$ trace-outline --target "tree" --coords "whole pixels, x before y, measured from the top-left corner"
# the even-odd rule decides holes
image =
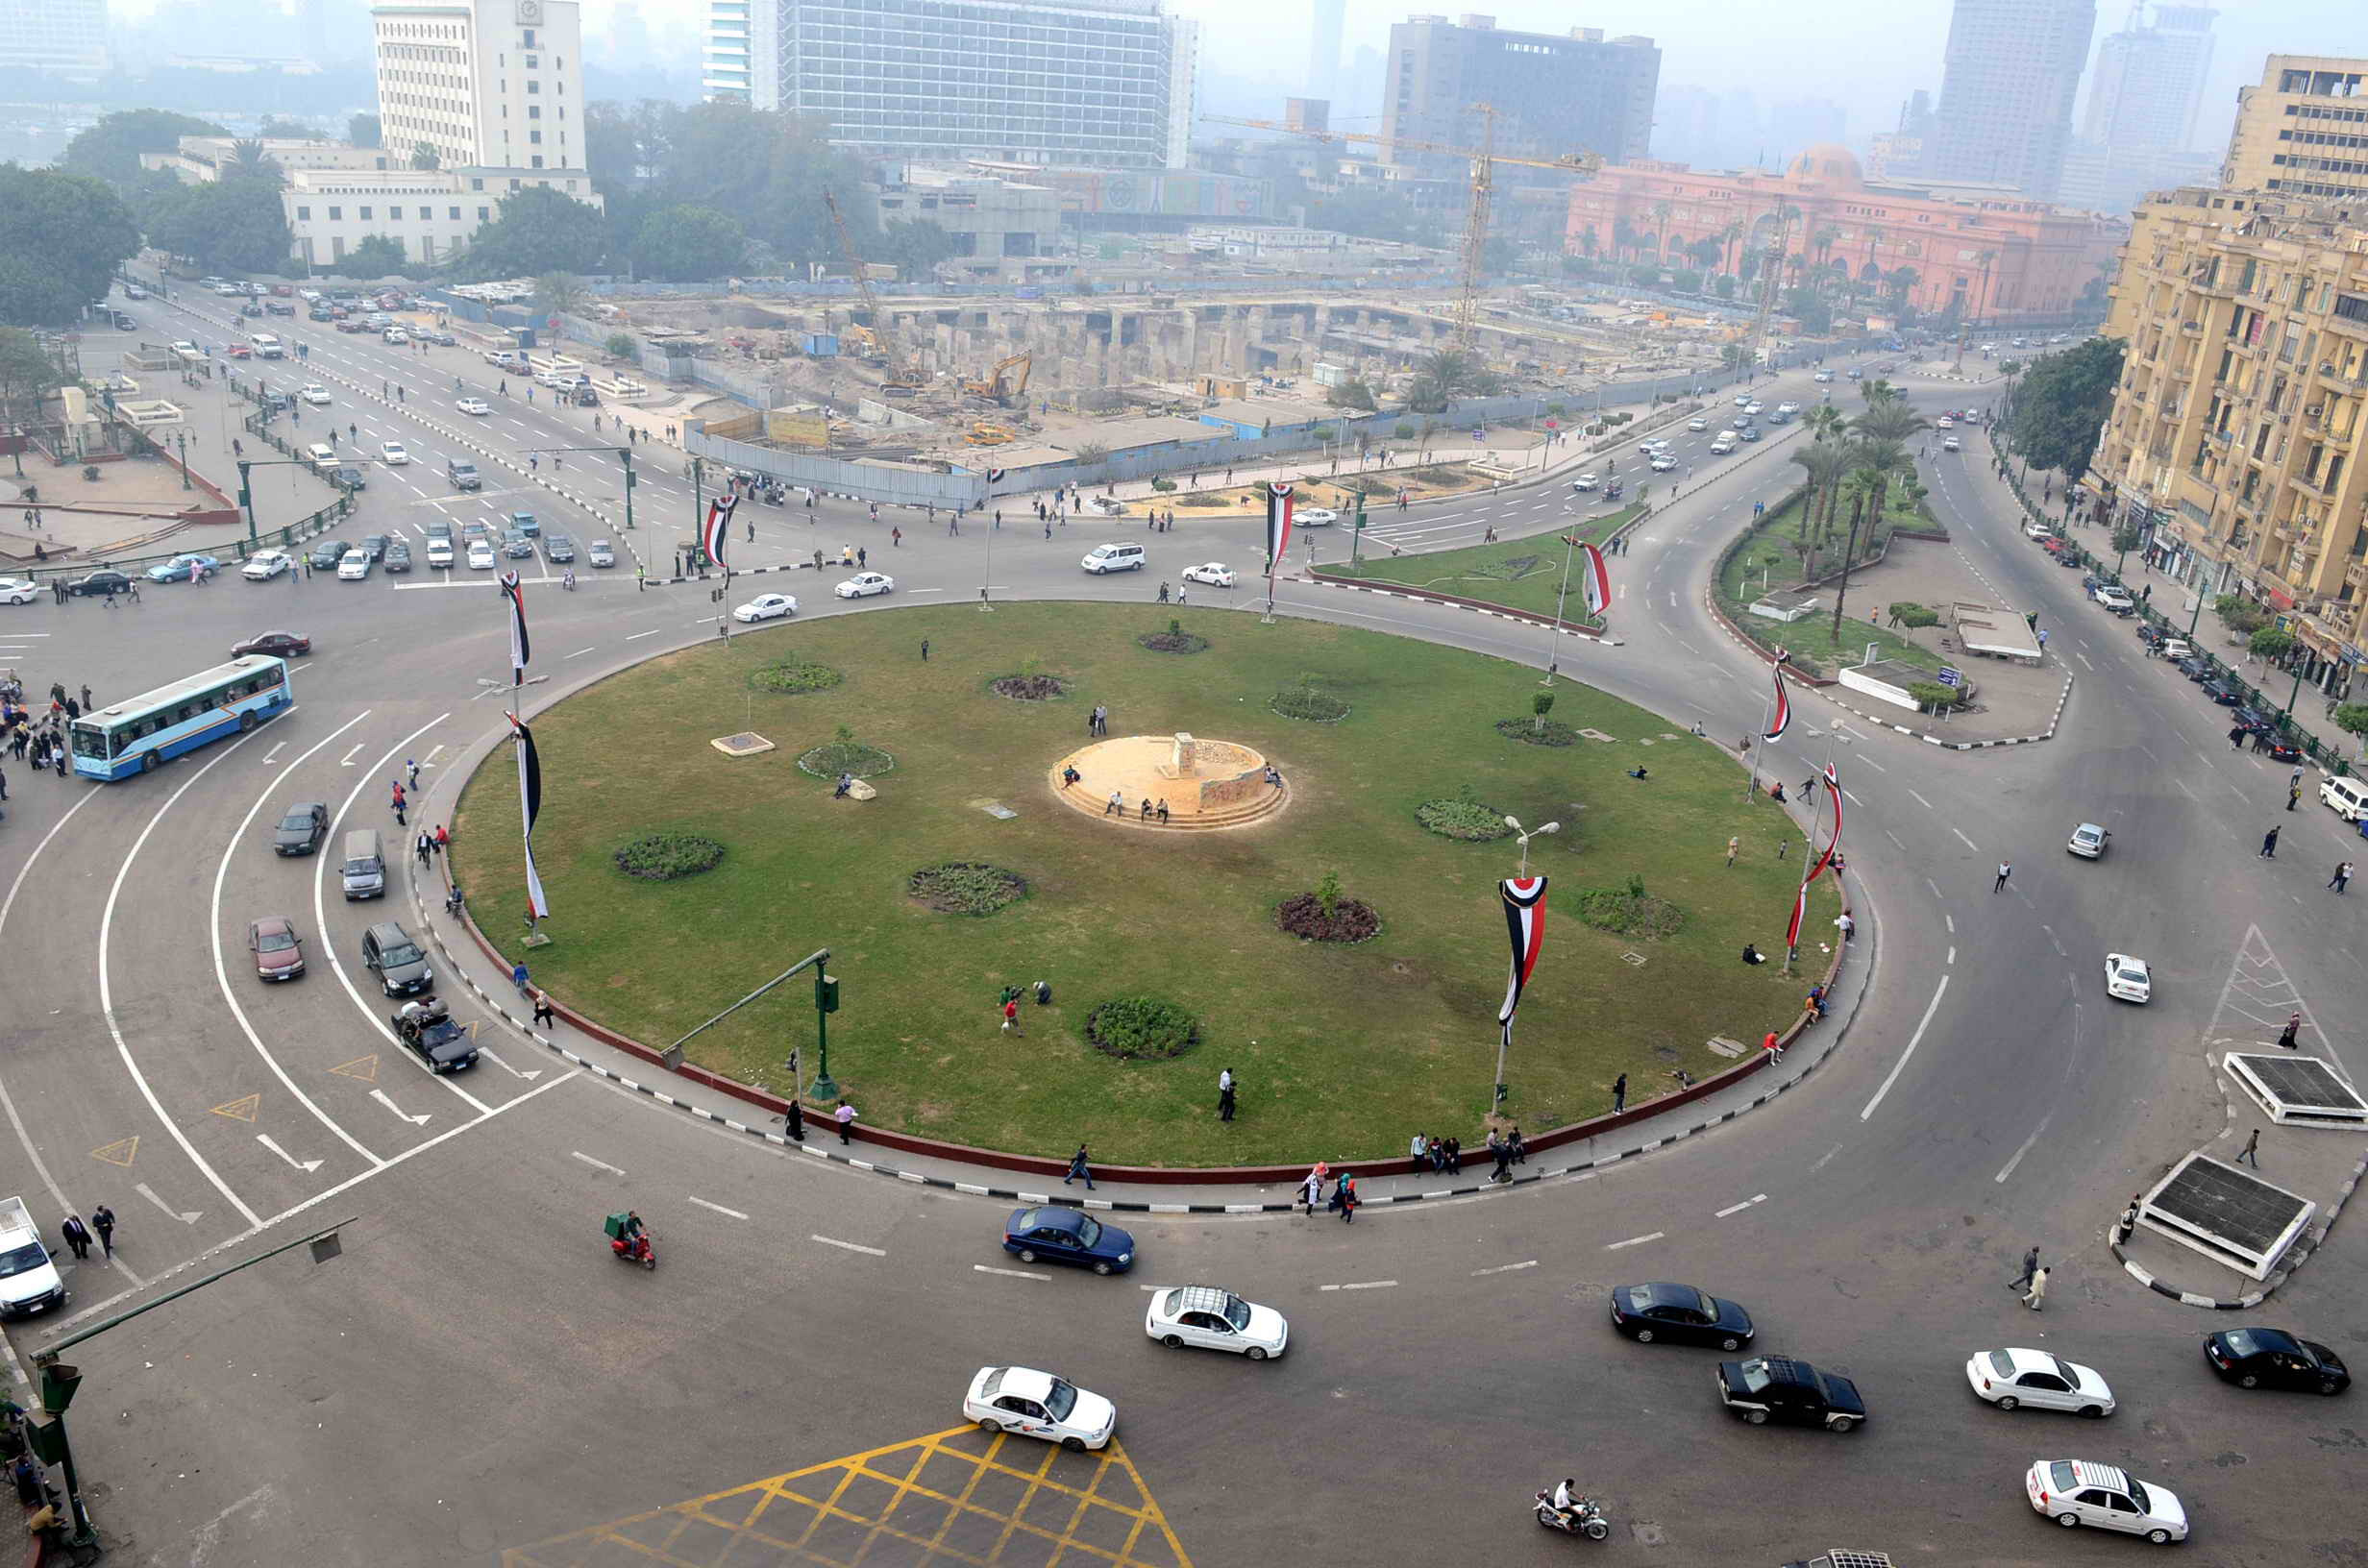
[[[1327,401],[1330,406],[1369,411],[1376,408],[1376,400],[1369,384],[1361,379],[1352,378],[1334,385],[1328,390]]]
[[[1805,331],[1818,336],[1831,331],[1833,313],[1830,306],[1814,287],[1795,286],[1787,290],[1784,301],[1784,311],[1800,322]]]
[[[589,272],[600,266],[608,246],[602,212],[561,191],[534,185],[503,197],[494,221],[481,230],[466,254],[466,268],[481,278],[534,276],[555,271]]]
[[[43,399],[64,381],[61,368],[32,332],[16,328],[0,328],[0,423],[12,425],[33,419]]]
[[[1550,712],[1555,702],[1555,693],[1543,691],[1533,693],[1531,699],[1534,719],[1533,733],[1542,734]]]
[[[588,292],[581,279],[565,271],[551,271],[534,279],[532,303],[536,313],[543,316],[580,313],[588,298]]]
[[[1837,584],[1832,636],[1838,645],[1849,576],[1857,561],[1856,551],[1862,518],[1871,540],[1884,524],[1890,487],[1902,477],[1912,478],[1912,463],[1899,440],[1874,432],[1900,427],[1903,420],[1922,429],[1923,422],[1903,404],[1894,416],[1868,429],[1855,447],[1860,465],[1849,481],[1859,493],[1854,502],[1849,535],[1841,559]],[[1884,411],[1887,416],[1894,415],[1887,405]]]
[[[1451,348],[1437,351],[1419,365],[1408,390],[1409,406],[1419,413],[1443,411],[1454,399],[1463,395],[1485,396],[1495,391],[1499,380],[1469,352]]]
[[[1712,280],[1712,292],[1721,300],[1733,300],[1737,290],[1737,282],[1733,275],[1728,273],[1721,273]]]
[[[2357,737],[2368,738],[2368,703],[2343,703],[2336,708],[2333,718],[2337,727]]]
[[[281,165],[269,156],[262,141],[257,138],[241,138],[233,143],[230,160],[219,170],[222,181],[244,180],[268,183],[275,190],[285,185],[285,177]]]
[[[637,359],[639,351],[637,343],[629,334],[623,332],[613,332],[605,340],[604,346],[609,356],[625,359]]]
[[[267,114],[254,134],[260,139],[320,139],[320,132],[313,126],[305,122]]]
[[[59,159],[60,167],[122,185],[132,184],[141,173],[140,154],[176,152],[181,135],[228,135],[222,126],[192,116],[160,110],[134,110],[111,113],[73,137]]]
[[[2252,634],[2248,646],[2249,650],[2255,657],[2274,662],[2282,660],[2297,647],[2297,639],[2289,632],[2278,626],[2263,626]]]
[[[409,156],[409,165],[414,171],[434,171],[440,168],[441,156],[432,144],[423,140],[415,143]]]
[[[294,244],[276,184],[260,178],[222,179],[188,188],[185,197],[169,210],[151,218],[148,226],[150,242],[174,254],[191,257],[204,266],[233,272],[274,271],[286,264]]]
[[[1591,261],[1597,256],[1600,246],[1598,233],[1591,223],[1582,227],[1577,239],[1581,255]]]
[[[628,254],[636,277],[659,282],[692,282],[730,277],[739,271],[748,246],[743,225],[728,214],[706,206],[673,206],[651,213],[640,222]]]
[[[1649,288],[1659,286],[1662,281],[1662,270],[1658,264],[1640,263],[1631,266],[1628,274],[1629,280],[1638,286]]]
[[[139,250],[139,230],[122,199],[101,180],[78,174],[0,164],[0,322],[20,326],[62,327],[74,323],[86,304],[105,297],[114,269]]]
[[[347,277],[365,280],[406,276],[408,265],[403,245],[399,240],[384,234],[374,234],[362,238],[337,264],[337,270]]]
[[[866,255],[869,259],[896,265],[900,279],[908,282],[932,280],[938,263],[954,257],[958,247],[954,238],[937,221],[925,219],[896,219],[885,225],[878,241]]]
[[[1665,259],[1667,248],[1667,230],[1675,209],[1671,202],[1665,200],[1650,205],[1649,213],[1656,226],[1655,260]]]
[[[1793,446],[1788,459],[1805,470],[1805,488],[1799,551],[1803,559],[1805,577],[1815,577],[1814,560],[1829,531],[1842,480],[1854,465],[1855,455],[1844,443],[1814,438],[1811,443]]]
[[[357,112],[349,118],[347,140],[356,148],[380,148],[382,144],[382,131],[380,116],[374,113]]]
[[[2064,352],[2046,356],[2031,367],[2016,389],[2009,431],[2014,446],[2035,468],[2057,471],[2071,480],[2086,474],[2120,379],[2126,345],[2121,339],[2089,339]]]
[[[1690,269],[1682,269],[1672,274],[1670,281],[1672,288],[1682,292],[1691,293],[1699,290],[1704,281],[1701,272]]]

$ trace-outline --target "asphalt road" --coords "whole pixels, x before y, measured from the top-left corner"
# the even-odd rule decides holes
[[[2237,1394],[2205,1373],[2197,1341],[2232,1319],[2182,1309],[2119,1273],[2101,1237],[2131,1189],[2221,1124],[2193,1050],[2249,932],[2268,946],[2331,1026],[2360,995],[2352,910],[2320,887],[2351,841],[2325,813],[2282,813],[2284,771],[2227,751],[2218,716],[2016,533],[1975,470],[1936,468],[1935,503],[1974,564],[2050,625],[2081,683],[2052,744],[1957,755],[1855,723],[1808,697],[1768,772],[1792,780],[1831,757],[1849,790],[1854,894],[1878,973],[1840,1057],[1798,1094],[1590,1180],[1334,1220],[1147,1218],[1133,1280],[1021,1270],[995,1245],[1001,1208],[773,1152],[584,1077],[482,1019],[499,1061],[439,1082],[395,1045],[356,945],[364,923],[409,909],[342,901],[331,859],[280,861],[262,844],[281,803],[312,798],[397,842],[385,787],[407,756],[423,764],[426,822],[452,797],[443,766],[492,729],[507,644],[495,595],[434,577],[160,588],[136,608],[17,606],[0,626],[0,663],[111,695],[218,660],[235,636],[284,625],[318,638],[290,716],[136,783],[103,788],[11,773],[0,862],[0,937],[19,984],[0,1080],[9,1178],[45,1218],[108,1202],[123,1221],[121,1261],[73,1268],[76,1313],[142,1301],[318,1221],[355,1216],[333,1262],[291,1254],[181,1300],[78,1348],[77,1448],[101,1523],[129,1562],[384,1564],[628,1560],[538,1542],[958,1426],[962,1382],[984,1361],[1043,1364],[1117,1400],[1125,1455],[1190,1561],[1351,1563],[1417,1552],[1542,1563],[1577,1550],[1695,1563],[1776,1563],[1838,1544],[1946,1563],[2104,1563],[2139,1545],[2058,1531],[2022,1502],[2020,1473],[2039,1456],[2117,1461],[2185,1498],[2203,1562],[2359,1561],[2368,1547],[2344,1497],[2364,1446],[2353,1402]],[[1716,547],[1796,472],[1778,454],[1711,467],[1614,565],[1619,647],[1562,644],[1565,672],[1725,740],[1759,722],[1764,674],[1708,620],[1699,592]],[[916,538],[887,554],[900,595],[851,606],[822,596],[837,573],[776,577],[814,614],[884,612],[969,595],[1129,600],[1196,560],[1256,560],[1255,525],[1180,520],[1142,579],[1083,577],[1074,558],[1123,525]],[[1747,1302],[1761,1341],[1859,1379],[1873,1419],[1853,1436],[1741,1427],[1715,1408],[1710,1353],[1625,1344],[1602,1321],[1609,1285],[1668,1277]],[[305,374],[408,380],[409,402],[349,416],[415,460],[373,478],[355,533],[528,504],[581,539],[598,531],[551,497],[438,495],[456,351],[420,358],[299,324],[317,345]],[[705,589],[635,590],[627,570],[531,593],[538,669],[555,692],[715,631]],[[1291,1314],[1292,1352],[1263,1367],[1148,1343],[1139,1285],[1220,1282]],[[2106,1371],[2124,1408],[2104,1424],[1983,1408],[1962,1387],[1965,1357],[2006,1343],[2050,1348]],[[1542,634],[1458,611],[1286,582],[1281,607],[1543,663]],[[2362,1356],[2359,1262],[2342,1233],[2259,1314]],[[1570,503],[1560,484],[1380,524],[1427,544],[1549,527]],[[1527,1518],[1528,1492],[1567,1473],[1606,1499],[1616,1531],[1600,1550],[1544,1535]],[[758,556],[886,539],[854,506],[825,505],[816,520],[757,506]],[[242,971],[245,921],[285,913],[307,933],[313,972],[271,991]],[[820,1561],[763,1545],[721,1508],[646,1561]],[[604,1259],[598,1216],[629,1204],[652,1219],[663,1262],[649,1275]],[[2158,999],[2143,1010],[2104,1000],[2099,968],[2109,948],[2150,958]],[[2026,1313],[2006,1286],[2030,1243],[2058,1267],[2046,1313]],[[520,447],[589,434],[587,416],[511,409]],[[2113,853],[2091,865],[2060,848],[2077,821],[2113,828]],[[979,1561],[1052,1561],[1055,1550],[1015,1526]],[[912,1537],[878,1535],[864,1563],[944,1561]],[[2280,859],[2254,856],[2261,829],[2283,821]]]

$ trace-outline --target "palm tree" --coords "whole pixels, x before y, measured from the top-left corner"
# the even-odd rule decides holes
[[[1733,248],[1744,234],[1744,225],[1739,220],[1730,222],[1717,236],[1721,243],[1721,252],[1724,270],[1732,275],[1736,269],[1732,257]]]
[[[1590,260],[1594,259],[1598,252],[1600,243],[1596,229],[1591,223],[1583,227],[1578,236],[1578,242],[1583,256]]]
[[[256,179],[268,181],[276,185],[284,185],[285,181],[283,169],[268,154],[260,139],[243,138],[233,142],[230,160],[221,172],[225,179]]]
[[[1886,382],[1877,381],[1877,391],[1871,392],[1869,406],[1851,422],[1852,431],[1863,441],[1903,443],[1915,434],[1930,428],[1927,422]]]
[[[1859,464],[1847,482],[1862,493],[1854,500],[1849,534],[1836,584],[1837,599],[1832,634],[1838,645],[1849,574],[1853,566],[1862,519],[1870,530],[1880,527],[1887,510],[1888,490],[1895,478],[1903,474],[1912,477],[1912,463],[1898,439],[1870,434],[1855,445]],[[1920,429],[1924,422],[1902,404],[1901,413]]]
[[[1803,426],[1809,429],[1814,442],[1824,442],[1842,433],[1846,424],[1845,417],[1830,404],[1821,403],[1811,407],[1802,417]]]
[[[1814,560],[1828,534],[1838,488],[1854,462],[1854,453],[1843,443],[1813,440],[1810,444],[1793,448],[1789,460],[1804,469],[1806,478],[1801,537],[1805,578],[1814,578]]]
[[[1656,222],[1658,232],[1655,260],[1659,261],[1665,257],[1667,230],[1674,211],[1673,204],[1665,200],[1652,204],[1648,213]]]
[[[581,279],[561,270],[537,276],[533,285],[533,305],[538,315],[543,316],[580,312],[589,293]]]

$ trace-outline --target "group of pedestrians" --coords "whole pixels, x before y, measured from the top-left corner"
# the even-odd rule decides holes
[[[62,1223],[61,1232],[65,1244],[77,1261],[87,1261],[93,1235],[97,1237],[107,1259],[113,1258],[112,1238],[116,1228],[116,1217],[109,1207],[102,1205],[93,1210],[87,1226],[79,1215],[69,1213]]]
[[[62,683],[53,683],[47,707],[37,712],[24,703],[21,686],[12,674],[0,684],[0,748],[18,763],[29,763],[35,772],[52,771],[62,778],[68,772],[70,724],[91,707],[91,694],[87,684],[81,687],[79,697],[68,692]],[[7,799],[6,774],[0,772],[0,803]]]

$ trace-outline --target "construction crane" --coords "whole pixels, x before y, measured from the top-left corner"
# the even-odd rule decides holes
[[[969,394],[989,398],[1007,407],[1014,399],[1024,397],[1032,368],[1032,351],[1023,351],[998,362],[983,380],[965,380],[963,390]],[[1016,368],[1018,373],[1010,384],[1006,385],[1005,373]]]
[[[840,251],[851,273],[871,320],[870,334],[887,359],[888,371],[882,384],[883,391],[914,392],[923,389],[928,382],[918,367],[905,360],[889,327],[887,317],[871,286],[867,269],[855,250],[847,224],[833,192],[826,188],[823,195],[833,223]]]
[[[1267,120],[1212,115],[1201,117],[1211,123],[1273,131],[1326,143],[1354,143],[1471,159],[1471,193],[1464,244],[1462,285],[1455,316],[1455,342],[1468,349],[1478,317],[1493,186],[1493,167],[1499,163],[1588,175],[1603,167],[1602,156],[1586,150],[1546,159],[1503,155],[1493,150],[1493,122],[1498,111],[1487,104],[1475,104],[1468,110],[1482,117],[1482,146],[1476,149],[1448,146],[1391,135],[1320,130]]]

